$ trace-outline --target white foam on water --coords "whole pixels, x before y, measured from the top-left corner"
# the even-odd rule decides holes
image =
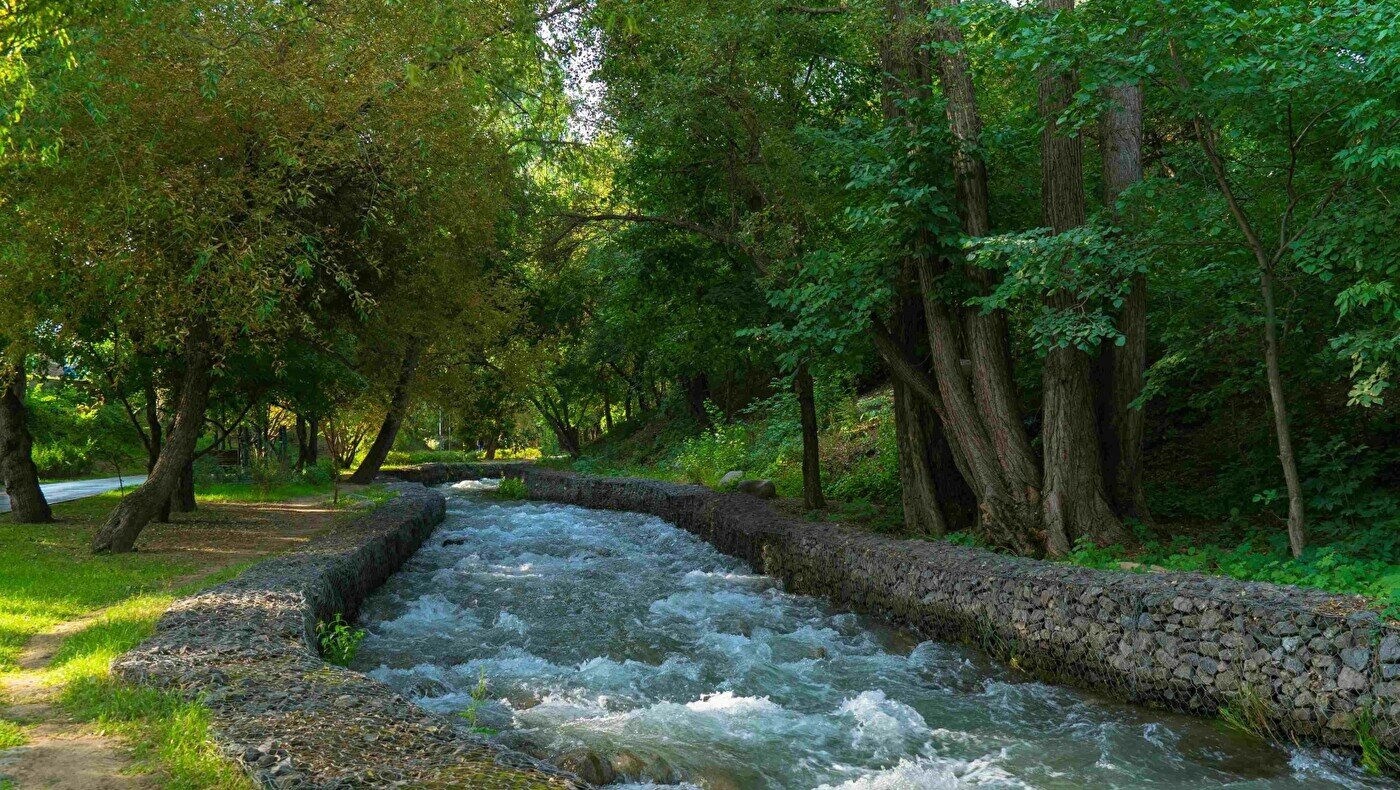
[[[901,760],[895,767],[873,773],[835,785],[823,784],[817,790],[937,790],[974,787],[997,788],[1024,788],[1030,786],[1005,773],[997,765],[998,756],[989,755],[983,758],[965,761],[939,761],[922,758],[910,760]]]
[[[917,640],[812,598],[785,593],[779,582],[721,554],[696,537],[653,517],[532,502],[502,503],[476,498],[492,480],[452,485],[448,519],[408,564],[365,604],[360,617],[368,632],[354,664],[427,707],[450,715],[471,704],[471,693],[484,673],[490,685],[481,720],[508,730],[499,737],[557,753],[585,747],[605,757],[628,753],[661,765],[686,788],[733,787],[784,790],[915,790],[962,787],[1246,788],[1379,787],[1348,760],[1316,750],[1285,751],[1220,737],[1210,723],[1108,702],[1070,689],[1029,681],[966,647]]]

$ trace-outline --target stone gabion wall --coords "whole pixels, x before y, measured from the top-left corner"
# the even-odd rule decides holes
[[[126,681],[173,691],[187,698],[201,700],[210,708],[212,736],[223,753],[241,766],[260,788],[432,787],[513,788],[572,788],[584,785],[524,755],[506,751],[471,733],[464,721],[428,713],[364,674],[326,663],[319,655],[314,626],[339,614],[351,619],[366,597],[407,561],[445,516],[445,497],[418,484],[399,484],[393,500],[339,525],[301,550],[257,564],[233,580],[176,603],[159,621],[154,636],[113,663],[113,673]]]
[[[1193,574],[1112,572],[1009,556],[942,542],[900,540],[838,525],[804,522],[776,514],[759,498],[652,480],[590,477],[514,464],[427,465],[397,474],[428,484],[505,475],[525,478],[531,498],[591,507],[650,513],[673,523],[784,582],[787,588],[882,616],[925,637],[976,642],[994,654],[1042,676],[1188,712],[1211,715],[1226,706],[1252,717],[1262,717],[1277,734],[1337,745],[1357,745],[1359,729],[1368,728],[1385,748],[1400,749],[1400,629],[1382,620],[1361,597]]]

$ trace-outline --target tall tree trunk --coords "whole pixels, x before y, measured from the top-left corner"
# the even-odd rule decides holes
[[[799,407],[802,436],[802,447],[803,497],[805,507],[810,510],[826,508],[826,502],[822,489],[820,465],[819,430],[816,410],[813,380],[806,362],[799,364],[794,376],[794,387]]]
[[[1008,325],[1004,311],[963,308],[962,320],[967,356],[971,363],[971,380],[980,416],[997,451],[998,460],[1012,485],[1036,490],[1026,498],[1036,500],[1041,477],[1022,419],[1012,371]],[[982,123],[972,76],[965,53],[962,31],[946,21],[935,26],[934,33],[940,45],[936,73],[946,101],[946,112],[955,145],[954,174],[958,207],[964,233],[973,240],[991,233],[989,174],[981,150]],[[964,274],[985,294],[994,286],[992,273],[979,266],[963,265]],[[946,0],[955,6],[958,0]]]
[[[1039,471],[1022,424],[1011,371],[1006,321],[999,313],[985,315],[948,304],[940,298],[939,277],[957,265],[976,283],[986,285],[986,275],[959,262],[929,258],[926,251],[937,247],[929,233],[913,242],[919,251],[913,259],[926,320],[936,399],[930,400],[967,482],[978,498],[978,531],[991,542],[1025,554],[1037,553],[1042,542],[1040,535]],[[949,125],[959,143],[955,171],[964,232],[971,236],[985,235],[990,227],[986,169],[979,153],[981,123],[965,54],[961,50],[961,32],[949,25],[940,25],[937,35],[942,42],[937,72],[948,104]],[[886,71],[909,98],[927,96],[930,89],[929,47],[913,21],[925,18],[928,5],[920,0],[888,0],[892,34],[881,51]],[[896,102],[886,101],[883,109],[891,121],[905,121],[903,112]],[[881,352],[888,363],[899,355]],[[923,387],[910,389],[927,396]]]
[[[313,414],[308,419],[308,442],[306,456],[306,461],[309,466],[314,467],[318,465],[319,461],[319,443],[320,431],[319,418]]]
[[[1274,291],[1274,270],[1277,258],[1286,252],[1286,244],[1280,247],[1274,256],[1270,256],[1234,191],[1222,156],[1217,148],[1214,126],[1205,118],[1198,114],[1193,120],[1194,130],[1232,216],[1256,259],[1265,314],[1264,346],[1267,378],[1280,461],[1288,493],[1288,530],[1291,552],[1295,558],[1301,556],[1306,545],[1305,512],[1301,482],[1293,447],[1287,403],[1280,370],[1281,349],[1277,331],[1277,316]],[[1187,92],[1191,87],[1173,44],[1170,50],[1177,72],[1179,87]]]
[[[154,382],[147,382],[144,393],[145,397],[145,403],[144,412],[150,439],[147,445],[148,458],[146,468],[148,475],[152,472],[159,458],[164,442],[164,427],[160,418],[158,398]]]
[[[297,458],[294,469],[299,472],[303,471],[306,467],[308,455],[307,420],[298,412],[295,416],[294,431],[297,444]]]
[[[928,402],[898,370],[899,362],[885,359],[892,376],[897,456],[901,483],[901,495],[905,528],[909,533],[937,536],[976,525],[976,499],[963,477],[938,417]],[[921,355],[918,349],[926,334],[920,298],[911,274],[906,274],[896,316],[894,338],[902,347],[902,353],[893,355],[915,363]],[[928,387],[934,388],[930,376]]]
[[[177,513],[188,513],[197,511],[194,481],[194,461],[192,457],[182,467],[176,486],[172,493],[170,503],[170,511]]]
[[[1094,364],[1102,468],[1110,503],[1119,517],[1150,520],[1143,489],[1142,450],[1145,423],[1143,409],[1132,406],[1143,390],[1146,365],[1146,335],[1147,285],[1145,273],[1133,276],[1116,324],[1125,341],[1122,346],[1105,341]],[[1115,84],[1104,90],[1108,103],[1102,121],[1103,203],[1110,214],[1116,213],[1116,203],[1123,192],[1143,179],[1142,146],[1143,91],[1139,82]]]
[[[11,518],[14,523],[47,523],[53,521],[52,511],[39,485],[38,471],[32,457],[32,437],[28,429],[24,402],[27,385],[27,372],[22,361],[0,381],[0,478],[11,503]]]
[[[377,435],[366,456],[348,481],[354,484],[368,484],[373,482],[391,449],[408,411],[411,389],[421,358],[424,340],[413,336],[408,341],[400,372],[393,389],[388,410]]]
[[[1265,312],[1265,348],[1266,370],[1280,458],[1288,494],[1288,529],[1291,553],[1296,558],[1301,556],[1306,546],[1305,513],[1301,483],[1293,447],[1287,405],[1280,368],[1280,345],[1277,329],[1277,317],[1274,294],[1273,267],[1271,263],[1260,268],[1260,280]]]
[[[487,439],[485,443],[485,460],[494,460],[497,453],[499,442],[499,435],[492,433]]]
[[[119,503],[94,538],[91,549],[96,553],[121,553],[130,551],[140,533],[169,503],[180,476],[193,456],[199,437],[203,430],[210,389],[212,360],[206,345],[208,337],[207,327],[201,324],[192,329],[186,340],[183,379],[173,427],[147,480]]]
[[[683,385],[685,390],[687,405],[692,416],[701,427],[709,427],[710,421],[705,405],[710,396],[708,377],[704,372],[693,376],[686,376],[683,380]]]
[[[1067,554],[1081,536],[1102,545],[1122,541],[1124,534],[1120,523],[1109,505],[1103,483],[1088,354],[1076,349],[1055,347],[1046,355],[1043,372],[1044,516],[1048,551],[1053,557]],[[1085,223],[1082,137],[1072,131],[1067,134],[1058,128],[1057,118],[1068,106],[1077,85],[1072,73],[1046,73],[1041,79],[1039,102],[1045,125],[1042,135],[1042,206],[1044,223],[1058,234]],[[1051,309],[1066,310],[1073,308],[1073,296],[1061,289],[1047,297]],[[1073,10],[1074,0],[1045,0],[1045,8],[1052,12]],[[1063,262],[1066,267],[1078,265],[1072,260]]]

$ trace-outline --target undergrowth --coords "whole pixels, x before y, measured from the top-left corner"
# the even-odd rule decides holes
[[[343,618],[342,614],[336,613],[331,621],[319,621],[316,626],[316,635],[322,657],[330,663],[342,666],[348,666],[357,652],[359,644],[367,635],[363,629],[352,628]]]
[[[0,720],[0,750],[16,747],[22,745],[27,742],[27,738],[22,728],[18,725],[12,722],[4,720]]]
[[[1175,485],[1178,474],[1167,468],[1148,484],[1149,504],[1159,520],[1152,526],[1130,522],[1132,546],[1078,546],[1067,561],[1090,567],[1115,569],[1124,564],[1230,576],[1243,580],[1295,585],[1372,598],[1391,617],[1400,617],[1400,491],[1382,482],[1400,466],[1400,448],[1368,448],[1321,435],[1309,437],[1300,460],[1305,470],[1310,544],[1300,559],[1290,555],[1278,491],[1260,487],[1260,481],[1273,479],[1244,461],[1209,487]],[[664,416],[622,425],[573,461],[550,464],[592,474],[655,478],[713,486],[731,469],[774,481],[780,497],[801,496],[801,437],[793,395],[784,392],[750,406],[731,421],[711,407],[708,428],[700,429],[688,417]],[[839,384],[819,382],[818,403],[823,430],[820,437],[823,483],[831,508],[808,517],[842,521],[882,532],[902,533],[899,473],[891,394],[886,390],[859,398]],[[979,545],[971,533],[952,533],[947,540],[964,545]],[[1277,460],[1263,459],[1261,469],[1276,469]]]
[[[507,477],[502,479],[498,487],[494,490],[487,492],[488,496],[498,499],[510,501],[528,499],[528,488],[524,481],[519,478]]]

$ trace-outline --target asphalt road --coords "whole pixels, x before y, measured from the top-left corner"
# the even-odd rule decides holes
[[[122,484],[129,490],[134,488],[145,480],[145,475],[117,478],[117,477],[59,482],[40,484],[47,500],[51,504],[84,498],[118,489]],[[11,510],[9,498],[0,488],[0,514]]]

